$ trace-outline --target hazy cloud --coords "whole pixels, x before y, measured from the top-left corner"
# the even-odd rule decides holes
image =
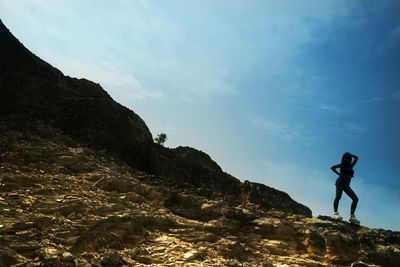
[[[284,140],[285,142],[300,141],[298,140],[304,141],[303,135],[296,129],[294,125],[291,125],[281,120],[275,119],[260,118],[252,116],[248,116],[248,120],[251,125],[262,129],[267,132],[271,136],[280,139]]]
[[[345,126],[345,133],[344,131],[345,136],[352,138],[356,138],[366,132],[367,128],[360,123],[352,122],[350,123],[345,123],[344,128]]]
[[[348,107],[343,107],[338,105],[330,104],[319,104],[318,107],[319,110],[338,116],[345,115],[345,114],[350,112]]]

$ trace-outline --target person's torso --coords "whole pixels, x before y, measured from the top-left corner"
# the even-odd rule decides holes
[[[346,164],[342,164],[340,168],[340,175],[347,178],[350,178],[354,176],[354,171],[351,165]]]

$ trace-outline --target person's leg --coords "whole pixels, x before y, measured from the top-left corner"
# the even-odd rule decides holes
[[[338,207],[339,201],[341,198],[343,190],[343,186],[341,184],[337,184],[336,187],[336,196],[334,200],[334,212],[338,212]]]
[[[354,192],[350,187],[351,186],[345,186],[343,189],[344,192],[352,199],[351,210],[351,215],[354,215],[358,202],[358,200],[359,200],[357,196]]]

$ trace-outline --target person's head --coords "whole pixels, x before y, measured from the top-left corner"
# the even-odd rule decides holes
[[[350,153],[348,152],[347,152],[343,154],[342,159],[342,163],[349,164],[351,164],[352,161],[352,157]]]

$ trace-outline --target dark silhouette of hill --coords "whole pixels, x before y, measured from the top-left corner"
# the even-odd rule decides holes
[[[292,200],[288,194],[262,184],[247,181],[243,182],[228,174],[204,152],[188,147],[166,148],[154,143],[150,132],[144,121],[132,111],[114,101],[100,85],[87,80],[68,77],[26,49],[0,21],[0,266],[183,266],[187,265],[224,266],[400,266],[400,233],[379,229],[371,229],[332,220],[328,217],[313,218],[309,208]]]
[[[77,79],[65,76],[58,70],[36,56],[24,47],[8,30],[0,21],[0,38],[1,42],[0,53],[0,86],[1,90],[0,107],[1,115],[14,116],[21,122],[33,119],[41,120],[56,126],[77,139],[92,146],[110,148],[117,153],[122,156],[138,167],[145,168],[147,161],[149,148],[152,143],[152,137],[144,122],[135,113],[115,102],[99,85],[84,79]]]
[[[149,130],[144,121],[132,111],[114,101],[101,86],[85,79],[78,79],[65,76],[58,70],[36,56],[24,47],[9,31],[0,21],[0,36],[2,45],[0,49],[0,70],[2,74],[0,78],[0,115],[18,121],[23,125],[25,121],[34,120],[39,120],[58,128],[76,140],[96,149],[106,149],[119,157],[135,168],[163,177],[165,182],[184,183],[193,186],[206,188],[210,192],[223,192],[233,197],[239,194],[251,194],[251,199],[267,207],[311,216],[311,211],[306,207],[294,201],[286,194],[274,189],[265,186],[244,184],[237,179],[226,173],[206,154],[191,148],[182,148],[170,149],[154,144]]]

